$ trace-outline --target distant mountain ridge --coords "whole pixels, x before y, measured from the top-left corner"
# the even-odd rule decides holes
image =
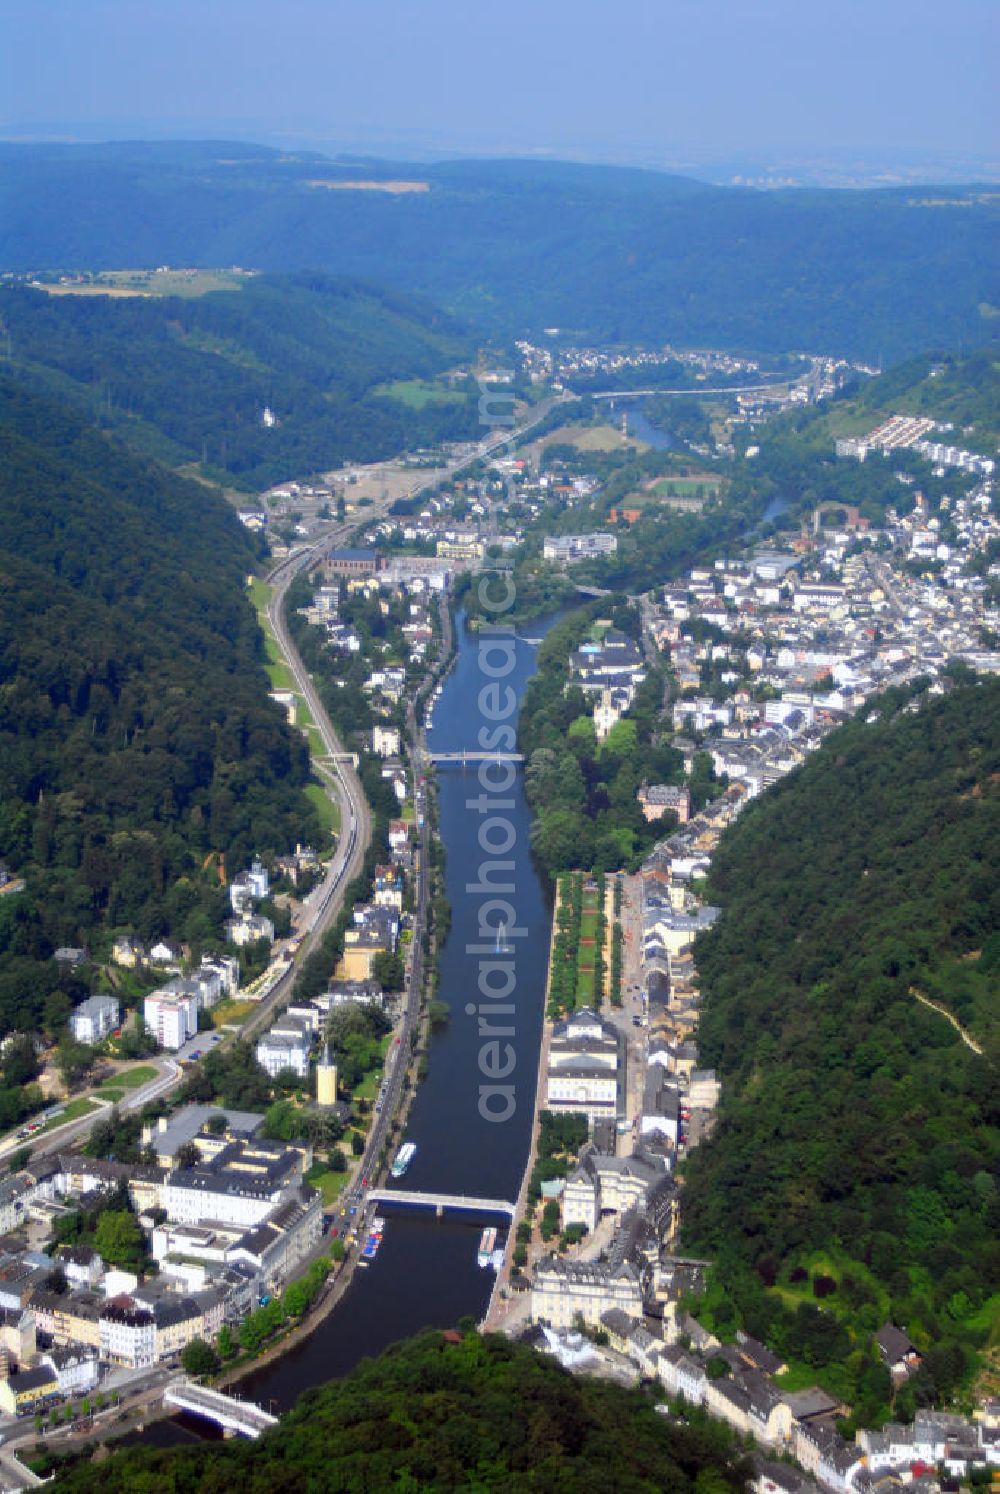
[[[423,294],[484,330],[506,337],[557,326],[587,338],[722,346],[770,352],[805,348],[892,361],[929,346],[981,343],[993,336],[992,308],[1000,304],[995,271],[996,195],[973,188],[842,190],[721,188],[639,169],[515,161],[460,161],[418,166],[379,161],[345,163],[254,146],[204,143],[0,147],[0,266],[7,269],[109,267],[131,264],[241,265],[284,271],[309,268],[361,276]],[[322,190],[322,182],[384,182],[417,180],[426,191]]]

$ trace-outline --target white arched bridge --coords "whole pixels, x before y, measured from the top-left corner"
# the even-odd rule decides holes
[[[368,1202],[383,1205],[402,1205],[422,1208],[433,1209],[439,1218],[447,1210],[492,1215],[501,1214],[513,1218],[516,1206],[509,1201],[471,1196],[387,1188],[369,1190],[367,1197]]]
[[[179,1379],[166,1386],[163,1395],[164,1405],[196,1415],[221,1427],[224,1432],[255,1439],[278,1423],[278,1419],[253,1402],[244,1401],[185,1379]]]

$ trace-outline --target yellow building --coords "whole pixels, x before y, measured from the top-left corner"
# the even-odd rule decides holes
[[[345,936],[345,945],[342,958],[336,973],[338,979],[353,981],[365,981],[371,979],[374,962],[378,955],[386,950],[385,944],[367,939],[361,931],[348,930]]]
[[[337,1100],[337,1067],[330,1057],[329,1047],[324,1050],[323,1055],[316,1068],[316,1096],[317,1104],[324,1106],[334,1105]]]
[[[463,540],[438,540],[436,544],[436,557],[455,561],[482,560],[484,553],[484,545],[477,540],[465,539]]]
[[[39,1366],[10,1376],[8,1380],[0,1380],[0,1410],[12,1416],[28,1413],[57,1399],[60,1394],[58,1379],[53,1369],[46,1366]]]

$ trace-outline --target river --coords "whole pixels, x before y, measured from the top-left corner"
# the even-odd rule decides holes
[[[659,450],[676,449],[683,452],[683,444],[670,432],[652,423],[646,412],[646,403],[644,399],[641,404],[635,401],[622,401],[622,410],[627,413],[628,425],[628,435],[637,440],[641,440],[654,449]]]
[[[446,850],[446,892],[452,911],[451,929],[439,961],[439,997],[451,1007],[447,1025],[430,1033],[427,1074],[413,1098],[406,1134],[418,1151],[400,1187],[516,1201],[529,1148],[543,1010],[551,911],[529,849],[530,816],[519,766],[503,814],[513,829],[514,892],[509,898],[524,936],[508,940],[516,971],[514,1038],[516,1063],[508,1081],[514,1085],[515,1111],[501,1124],[485,1121],[479,1113],[481,1039],[475,1017],[466,1014],[465,1005],[477,999],[479,956],[466,953],[466,945],[479,943],[478,918],[483,899],[465,891],[478,878],[483,855],[478,843],[480,819],[465,803],[482,792],[476,767],[455,764],[437,768],[440,836]],[[308,1338],[239,1384],[237,1394],[280,1411],[289,1409],[303,1390],[345,1374],[361,1359],[426,1326],[451,1327],[465,1314],[480,1320],[488,1303],[495,1275],[477,1265],[479,1235],[486,1220],[382,1208],[386,1231],[376,1261],[358,1270],[343,1300]],[[483,719],[478,698],[487,678],[480,668],[479,638],[459,616],[455,627],[458,656],[435,707],[427,738],[431,753],[477,749]],[[526,686],[536,667],[536,643],[560,619],[559,615],[524,625],[514,643],[514,667],[504,680],[516,694],[518,712]],[[186,1416],[150,1426],[141,1440],[161,1447],[212,1434],[205,1425]]]
[[[515,1200],[529,1148],[542,1017],[550,922],[550,909],[529,850],[530,816],[519,769],[508,797],[514,805],[502,812],[513,828],[514,893],[509,898],[525,936],[510,940],[516,972],[514,1035],[516,1063],[509,1080],[514,1085],[515,1111],[508,1121],[493,1124],[479,1115],[481,1040],[475,1016],[466,1015],[466,1004],[477,999],[478,956],[466,954],[466,944],[479,942],[477,923],[482,897],[468,895],[465,885],[476,882],[483,856],[477,840],[481,816],[466,809],[466,800],[482,793],[476,768],[445,764],[438,769],[440,834],[447,853],[446,893],[452,909],[451,929],[440,959],[440,996],[452,1009],[448,1024],[430,1035],[428,1073],[415,1093],[406,1134],[418,1147],[403,1187]],[[349,1371],[358,1360],[425,1326],[451,1326],[464,1314],[480,1319],[489,1299],[494,1273],[478,1268],[476,1254],[482,1223],[386,1209],[386,1234],[375,1262],[357,1271],[344,1300],[307,1340],[241,1384],[239,1394],[286,1410],[304,1389]],[[427,742],[432,753],[476,748],[482,720],[479,692],[487,680],[480,668],[478,640],[459,617],[456,632],[459,654],[434,711]],[[536,648],[519,637],[514,646],[514,667],[505,679],[520,700],[536,665]],[[556,619],[527,624],[522,633],[540,639]]]

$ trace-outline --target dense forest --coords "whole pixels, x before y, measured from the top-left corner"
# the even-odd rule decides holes
[[[428,1331],[363,1362],[346,1378],[304,1393],[278,1427],[256,1442],[213,1443],[162,1450],[134,1447],[118,1451],[100,1465],[99,1477],[104,1494],[133,1494],[137,1489],[179,1494],[210,1489],[217,1494],[298,1494],[353,1490],[536,1490],[551,1494],[657,1494],[666,1489],[672,1494],[740,1494],[744,1469],[735,1459],[724,1429],[695,1414],[688,1426],[667,1422],[644,1393],[567,1373],[549,1358],[501,1337]],[[91,1489],[96,1470],[82,1461],[53,1483],[60,1494]]]
[[[0,857],[27,890],[0,898],[0,1032],[36,1027],[47,996],[61,981],[50,956],[57,945],[96,946],[113,927],[130,927],[146,940],[166,934],[198,944],[217,937],[227,902],[214,871],[202,870],[210,853],[222,852],[234,872],[254,853],[287,852],[297,840],[319,839],[312,808],[301,790],[308,776],[307,747],[269,698],[257,624],[245,592],[245,577],[257,561],[253,542],[225,503],[211,492],[137,459],[54,403],[0,380]]]
[[[965,672],[951,693],[914,702],[900,689],[830,736],[806,766],[753,803],[723,839],[713,859],[708,896],[724,908],[718,924],[696,947],[703,992],[699,1058],[719,1071],[724,1085],[718,1130],[688,1159],[684,1217],[687,1246],[717,1258],[714,1292],[707,1315],[723,1333],[742,1323],[795,1359],[817,1324],[825,1341],[806,1362],[837,1365],[848,1380],[833,1387],[874,1414],[889,1390],[867,1380],[871,1334],[887,1317],[904,1326],[926,1355],[924,1373],[906,1390],[909,1403],[947,1393],[995,1326],[1000,1298],[1000,1100],[997,996],[1000,974],[1000,680],[978,682]],[[980,1054],[917,995],[937,1002],[967,1026]],[[805,1325],[815,1295],[829,1311]]]
[[[930,346],[985,342],[995,335],[992,241],[998,209],[994,198],[975,189],[951,188],[932,194],[907,189],[759,191],[705,184],[652,171],[527,161],[339,164],[317,155],[227,143],[139,143],[97,146],[6,145],[0,149],[0,265],[17,270],[105,268],[127,265],[247,265],[277,271],[316,269],[363,276],[423,294],[462,318],[504,338],[556,326],[573,338],[735,348],[773,354],[805,348],[891,362]],[[357,180],[409,179],[417,188],[408,192],[323,190]]]
[[[468,338],[449,317],[424,303],[324,274],[253,276],[200,296],[53,295],[23,284],[8,284],[0,295],[0,318],[13,368],[41,388],[73,401],[89,418],[118,432],[141,452],[174,464],[197,463],[205,474],[241,487],[258,488],[341,464],[375,460],[428,443],[471,438],[479,432],[475,390],[467,382],[416,405],[378,388],[383,382],[431,376],[469,356]],[[272,409],[278,423],[263,425],[264,408]]]

